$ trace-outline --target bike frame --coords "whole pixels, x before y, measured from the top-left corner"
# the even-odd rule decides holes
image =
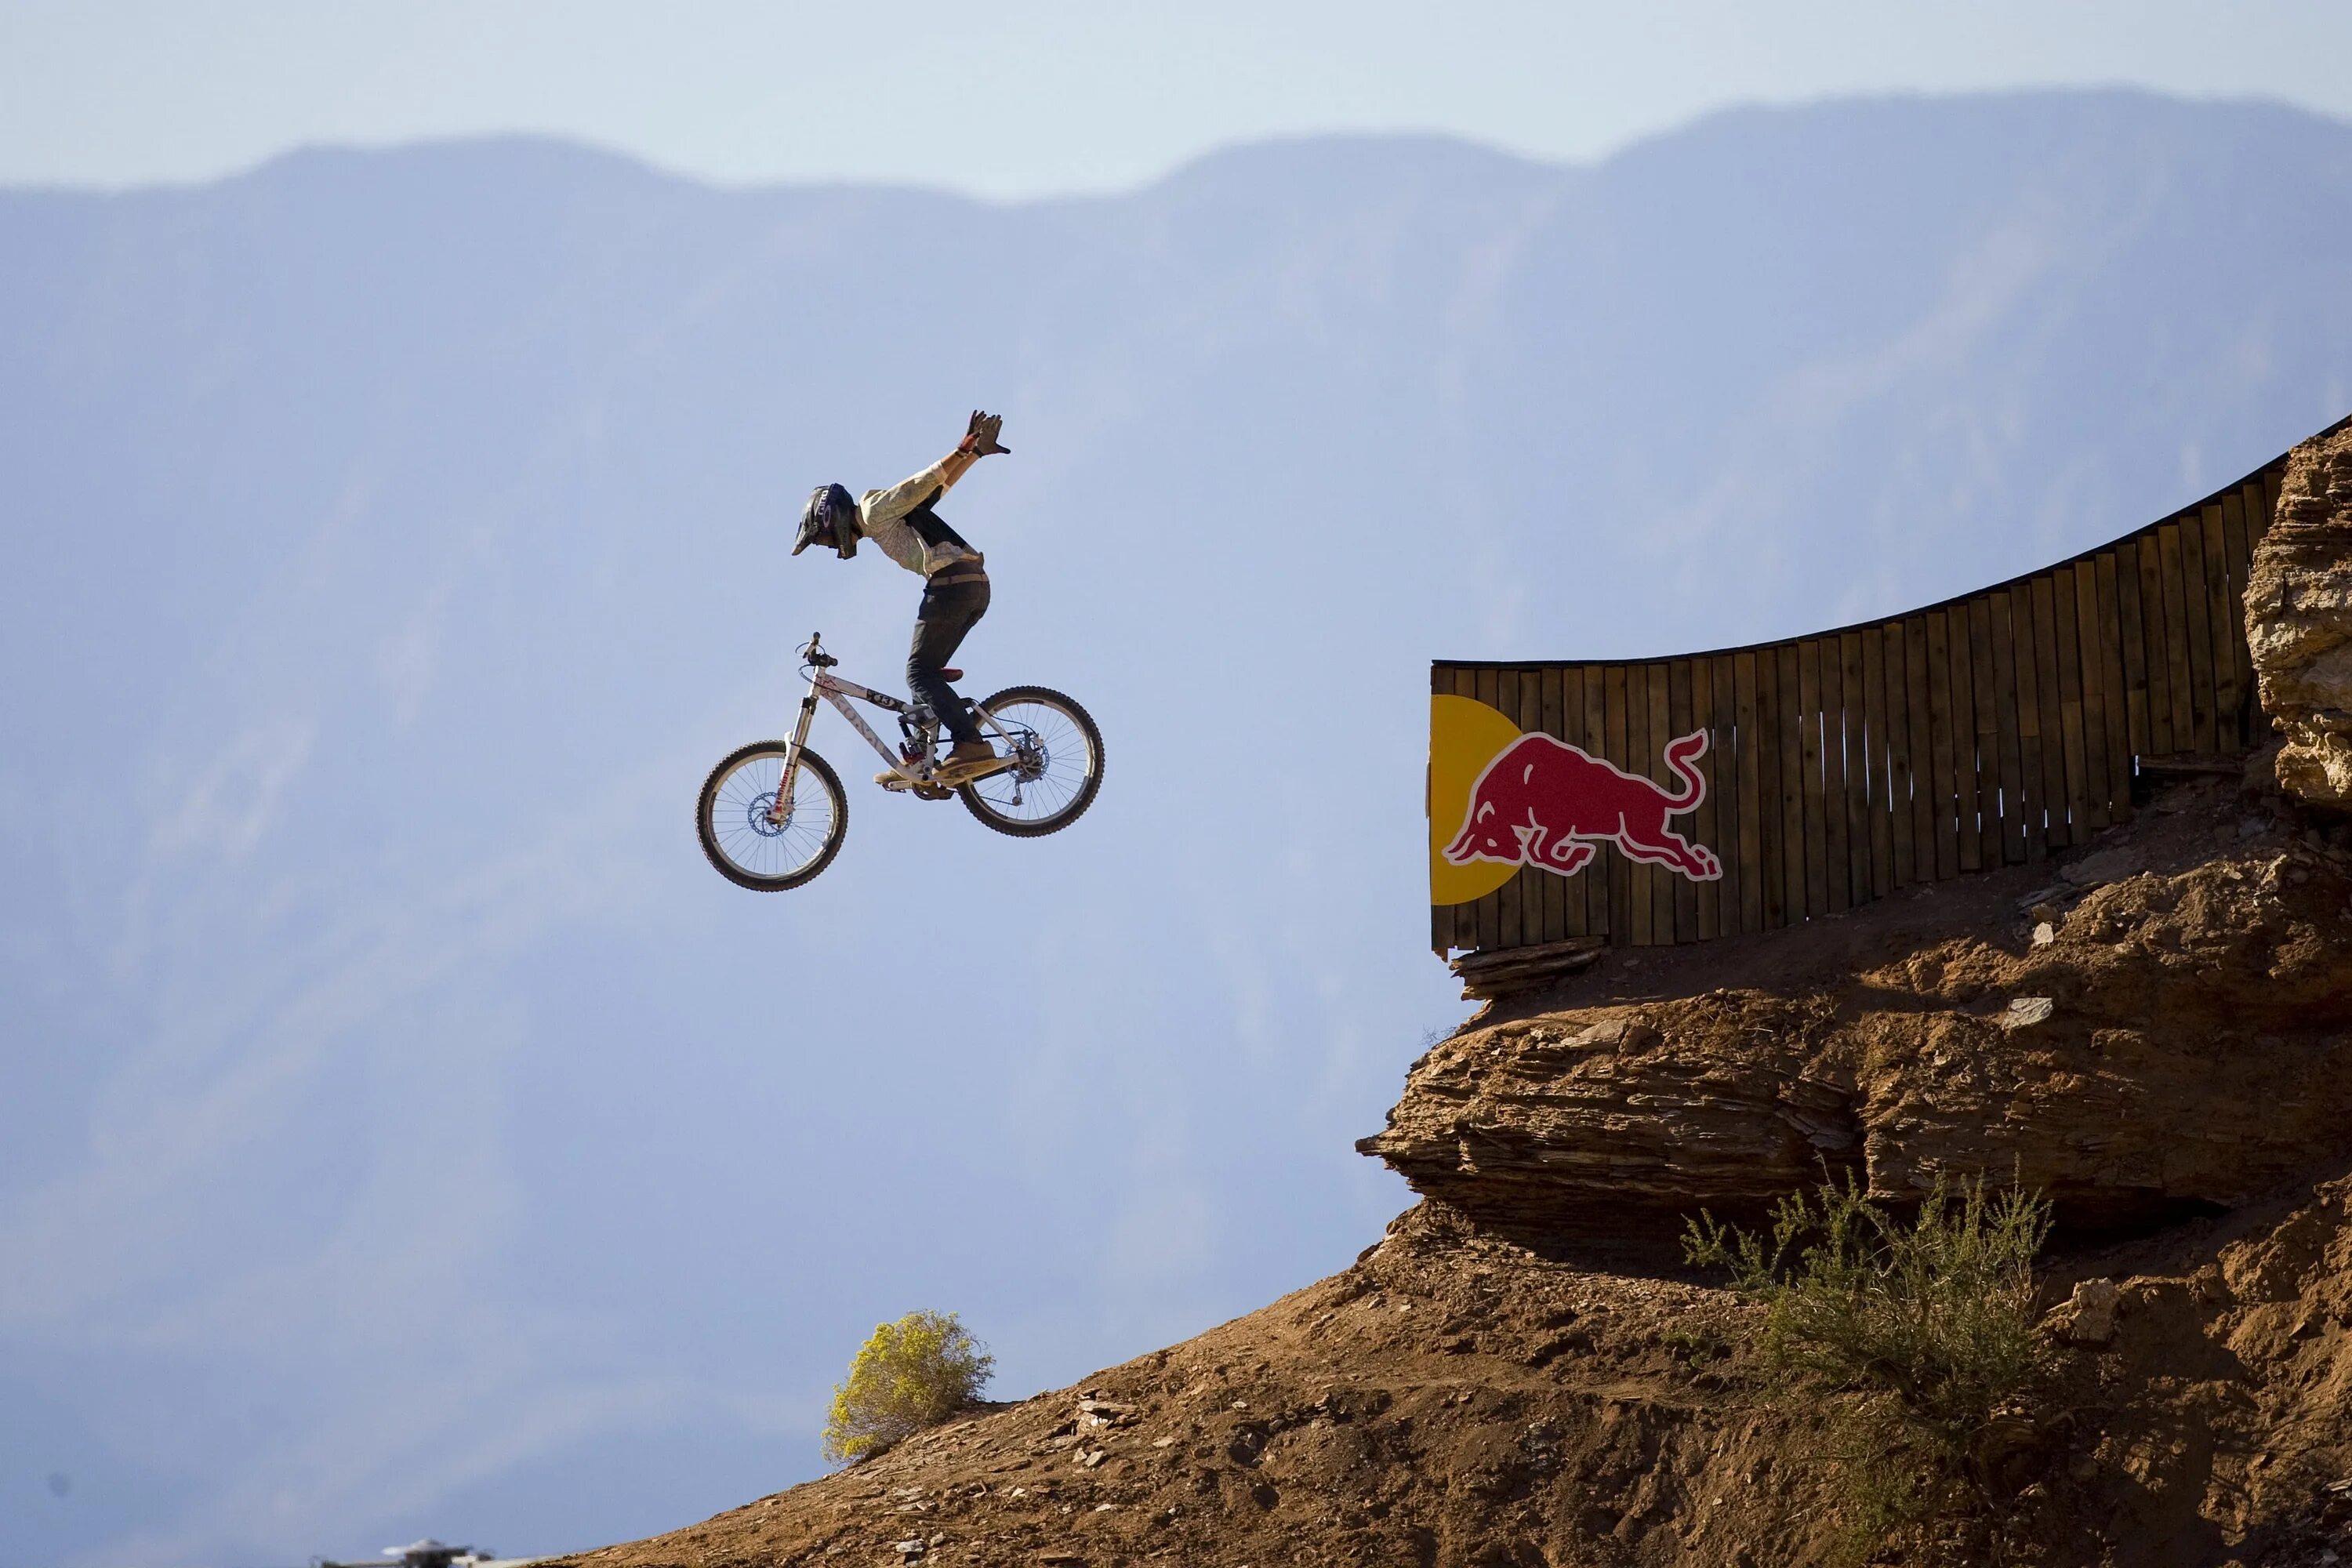
[[[811,688],[800,704],[772,816],[781,819],[792,802],[801,757],[821,696],[834,705],[894,772],[912,784],[931,784],[935,770],[934,759],[929,754],[911,765],[877,733],[851,705],[853,699],[903,716],[917,712],[917,705],[833,675],[828,668],[813,661],[822,652],[819,637],[813,637],[803,652],[813,662],[803,666]],[[982,726],[1010,744],[1010,732],[990,714],[973,705],[974,717]],[[918,731],[928,734],[936,746],[936,729]]]

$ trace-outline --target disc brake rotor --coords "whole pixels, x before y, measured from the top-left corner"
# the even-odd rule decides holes
[[[772,790],[754,798],[746,808],[747,824],[752,831],[761,837],[772,838],[781,836],[790,825],[792,816],[791,806],[786,805],[780,821],[771,816],[778,798],[778,791]]]

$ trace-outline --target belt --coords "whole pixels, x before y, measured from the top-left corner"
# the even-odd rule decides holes
[[[947,585],[971,581],[986,581],[986,573],[978,562],[958,562],[940,568],[927,577],[927,585]]]

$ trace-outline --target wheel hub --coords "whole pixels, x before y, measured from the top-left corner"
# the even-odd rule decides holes
[[[784,805],[780,821],[774,815],[779,793],[772,790],[758,796],[750,803],[746,810],[747,824],[756,835],[772,838],[781,836],[790,825],[792,814],[790,804]]]

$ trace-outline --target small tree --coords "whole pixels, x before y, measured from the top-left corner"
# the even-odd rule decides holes
[[[957,1314],[918,1310],[892,1323],[880,1324],[857,1352],[845,1381],[837,1386],[824,1435],[824,1455],[835,1462],[853,1462],[940,1422],[974,1401],[992,1375],[993,1360],[962,1326]]]
[[[1769,1240],[1701,1217],[1690,1223],[1683,1245],[1692,1264],[1728,1268],[1734,1287],[1764,1306],[1759,1344],[1771,1394],[1790,1407],[1821,1417],[1850,1508],[1847,1552],[1858,1559],[1893,1531],[1911,1530],[1936,1517],[1975,1511],[1992,1499],[1990,1464],[2017,1434],[2019,1406],[2048,1373],[2051,1358],[2036,1331],[2032,1263],[2051,1226],[2051,1206],[2037,1195],[2015,1190],[1991,1195],[1982,1181],[1953,1185],[1939,1176],[1911,1224],[1869,1202],[1849,1176],[1843,1185],[1823,1184],[1817,1204],[1800,1193],[1777,1205]]]

